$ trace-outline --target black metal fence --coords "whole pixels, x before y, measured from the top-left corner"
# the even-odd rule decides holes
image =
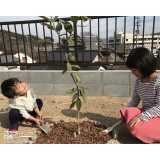
[[[134,16],[133,17],[119,16],[87,16],[92,19],[87,22],[84,22],[80,19],[75,27],[74,36],[75,46],[70,46],[71,49],[76,58],[77,62],[76,63],[80,66],[96,66],[98,65],[103,66],[112,64],[115,65],[124,65],[127,55],[133,49],[138,46],[146,47],[148,43],[148,46],[152,52],[152,53],[157,52],[158,54],[159,43],[160,45],[159,37],[160,29],[155,27],[160,22],[159,17],[154,16],[150,18],[150,24],[147,24],[148,20],[145,16],[138,18]],[[40,24],[43,22],[51,23],[41,19],[39,20],[18,21],[4,22],[0,22],[0,66],[62,66],[66,65],[62,55],[63,53],[62,48],[63,44],[60,39],[53,30],[49,30],[44,26]],[[43,47],[32,44],[36,41],[40,39],[44,39],[49,36],[55,42],[51,44],[45,44]],[[63,20],[68,21],[71,19],[69,18],[62,18]],[[150,31],[146,32],[146,27],[150,27]],[[121,28],[122,32],[117,32]],[[127,32],[128,28],[130,29],[129,33]]]

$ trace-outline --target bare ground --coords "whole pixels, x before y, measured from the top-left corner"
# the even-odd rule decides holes
[[[80,116],[80,121],[84,121],[86,120],[100,122],[98,123],[104,124],[108,127],[113,125],[114,124],[118,121],[120,117],[120,112],[118,111],[122,108],[126,107],[129,102],[132,99],[129,97],[117,97],[97,96],[88,96],[87,98],[87,102],[82,105]],[[43,103],[42,113],[44,117],[44,122],[50,123],[54,121],[58,121],[62,120],[67,121],[77,121],[77,115],[76,108],[74,108],[70,110],[69,108],[70,102],[72,97],[67,95],[66,96],[44,95],[37,95],[37,98],[41,98],[42,99],[44,104]],[[5,144],[4,137],[4,131],[7,131],[10,125],[9,122],[8,117],[8,113],[7,109],[8,105],[8,100],[2,95],[0,95],[0,144]],[[131,135],[124,124],[116,127],[116,129],[118,132],[118,140],[120,144],[142,144],[144,143]],[[40,128],[38,126],[30,124],[26,124],[24,121],[20,126],[19,128],[19,132],[29,132],[38,131],[36,130]]]

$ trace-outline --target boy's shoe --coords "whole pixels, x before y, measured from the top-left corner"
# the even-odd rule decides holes
[[[18,132],[18,130],[16,129],[10,129],[9,132],[14,133]]]

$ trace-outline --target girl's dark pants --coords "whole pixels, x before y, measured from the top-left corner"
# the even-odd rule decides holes
[[[11,125],[10,130],[16,129],[17,130],[18,130],[19,124],[19,122],[24,120],[26,118],[22,117],[22,115],[18,109],[11,109],[9,112],[9,120]],[[36,101],[39,109],[40,111],[43,105],[43,101],[40,99],[36,99]],[[37,116],[36,112],[33,110],[32,112],[28,112],[30,115],[36,118]]]

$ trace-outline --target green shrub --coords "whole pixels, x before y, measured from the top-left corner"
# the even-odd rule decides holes
[[[22,66],[21,65],[20,70],[27,70],[28,68],[28,66]]]

